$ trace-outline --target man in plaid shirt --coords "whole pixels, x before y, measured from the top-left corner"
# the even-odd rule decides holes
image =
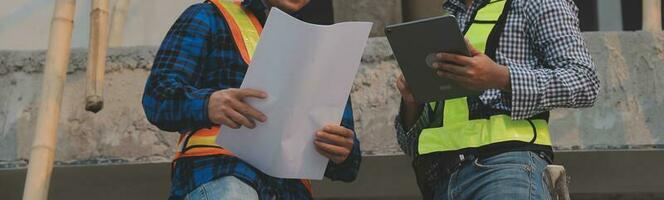
[[[261,122],[268,120],[263,113],[244,103],[243,98],[269,98],[264,92],[251,89],[239,89],[248,67],[235,44],[226,20],[212,2],[206,2],[193,5],[183,12],[166,35],[156,56],[151,73],[147,81],[143,98],[143,107],[149,121],[163,130],[187,134],[217,125],[233,128],[261,126],[253,120]],[[180,158],[173,162],[170,199],[312,199],[311,193],[300,180],[275,178],[265,174],[239,159],[228,155],[210,155]],[[317,132],[314,143],[318,152],[330,159],[325,174],[329,179],[350,182],[356,178],[361,159],[359,143],[353,131],[353,117],[349,99],[340,125],[327,125]],[[270,7],[275,6],[287,12],[296,12],[309,2],[307,0],[244,0],[242,6],[254,14],[261,23],[265,22]]]
[[[465,33],[474,22],[477,11],[488,5],[507,1],[504,12],[502,35],[497,39],[499,44],[491,56],[477,50],[469,44],[472,56],[468,57],[444,53],[437,53],[437,62],[432,65],[438,76],[455,81],[458,85],[483,92],[480,96],[468,97],[468,105],[471,115],[485,116],[478,119],[497,114],[506,114],[513,120],[528,120],[543,114],[548,121],[548,111],[555,108],[573,108],[588,107],[594,104],[599,90],[599,81],[596,74],[595,67],[578,27],[577,8],[571,0],[447,0],[442,7],[450,14],[455,16],[461,29]],[[553,152],[549,146],[540,152],[503,144],[502,151],[491,150],[487,152],[477,151],[464,156],[463,149],[453,152],[454,156],[440,157],[443,163],[455,162],[434,185],[429,198],[440,199],[549,199],[549,192],[542,179],[543,170],[551,161]],[[404,152],[414,158],[418,158],[418,139],[423,130],[429,128],[434,117],[434,110],[428,106],[416,102],[402,75],[396,82],[402,96],[402,105],[400,113],[396,120],[397,139]],[[447,140],[443,134],[441,140]]]

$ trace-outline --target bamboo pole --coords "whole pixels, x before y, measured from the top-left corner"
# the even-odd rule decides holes
[[[662,31],[661,8],[661,0],[643,0],[643,20],[642,18],[643,24],[643,30],[647,31],[656,32]]]
[[[123,37],[125,20],[128,14],[128,8],[131,0],[117,0],[113,8],[111,16],[111,24],[109,42],[109,47],[120,47],[123,42]]]
[[[55,153],[55,148],[63,89],[66,78],[67,67],[69,62],[70,49],[76,0],[56,0],[51,25],[47,55],[44,71],[41,95],[41,99],[35,133],[35,137],[31,148],[31,152],[23,195],[23,200],[42,200],[47,199],[49,188],[49,184]]]
[[[103,89],[105,68],[108,43],[108,0],[92,0],[92,6],[90,14],[90,34],[87,72],[86,97],[86,102],[85,109],[95,113],[99,111],[103,108]]]

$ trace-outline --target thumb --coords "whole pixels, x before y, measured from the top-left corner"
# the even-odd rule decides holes
[[[472,44],[468,38],[464,38],[468,49],[472,57],[473,56],[483,53],[479,51],[472,45]]]
[[[403,93],[409,94],[410,92],[408,88],[408,86],[403,75],[400,75],[398,79],[397,80],[397,87],[403,95]]]

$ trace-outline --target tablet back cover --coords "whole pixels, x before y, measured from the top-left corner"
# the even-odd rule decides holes
[[[466,89],[458,85],[451,80],[440,77],[435,74],[435,70],[430,67],[431,57],[437,52],[445,52],[459,54],[469,56],[468,50],[455,18],[452,16],[440,16],[426,19],[387,26],[385,32],[396,59],[415,98],[419,102],[428,102],[454,98],[481,94],[481,92]]]

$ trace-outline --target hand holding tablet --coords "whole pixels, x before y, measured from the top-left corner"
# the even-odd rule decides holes
[[[456,81],[441,77],[436,74],[437,70],[433,68],[434,63],[437,59],[436,57],[439,52],[444,52],[461,55],[471,56],[470,52],[463,37],[455,18],[452,16],[441,16],[432,18],[392,25],[386,27],[385,32],[392,49],[397,60],[416,101],[421,102],[428,102],[473,95],[479,95],[481,91],[471,90],[457,85]]]

